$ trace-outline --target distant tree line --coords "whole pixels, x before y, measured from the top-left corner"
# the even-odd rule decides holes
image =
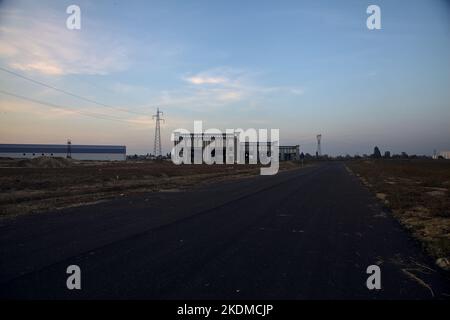
[[[431,159],[431,156],[419,155],[409,155],[405,152],[401,152],[400,154],[393,154],[392,156],[390,151],[386,151],[382,154],[378,146],[374,146],[374,150],[372,155],[365,154],[361,155],[357,154],[353,155],[354,156],[348,154],[344,156],[343,155],[335,156],[330,156],[326,154],[319,156],[308,153],[300,152],[300,160],[340,160],[363,159]],[[127,158],[129,160],[153,160],[157,158],[153,155],[148,153],[145,155],[128,155]],[[165,154],[167,155],[161,157],[160,159],[170,159],[170,153]],[[438,156],[439,159],[445,159],[441,156]]]
[[[370,158],[378,159],[382,158],[389,159],[389,158],[396,159],[415,159],[420,158],[425,159],[432,158],[431,156],[419,155],[409,155],[405,152],[400,152],[402,153],[398,154],[391,155],[390,151],[385,151],[383,157],[380,150],[377,145],[376,147],[375,145],[373,155],[370,155]]]
[[[392,154],[389,150],[382,153],[378,146],[375,146],[373,153],[369,155],[367,154],[360,155],[358,154],[352,155],[346,154],[348,155],[342,156],[343,155],[333,157],[326,155],[321,156],[317,157],[316,155],[312,155],[308,153],[301,153],[300,156],[301,159],[310,160],[308,159],[331,160],[340,160],[363,159],[431,159],[431,156],[412,154],[414,155],[409,155],[405,152],[401,152],[400,154]],[[444,157],[439,157],[442,158]]]

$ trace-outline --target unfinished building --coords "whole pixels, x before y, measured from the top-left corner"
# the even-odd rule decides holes
[[[296,161],[300,160],[300,148],[299,144],[294,146],[279,146],[279,160],[282,161]]]
[[[211,156],[215,158],[216,149],[222,150],[223,159],[223,163],[256,163],[260,162],[260,152],[271,158],[271,142],[259,142],[239,141],[239,135],[234,133],[209,134],[207,133],[185,133],[176,131],[173,138],[174,146],[178,145],[182,141],[186,142],[187,149],[190,149],[190,163],[201,163],[204,151],[207,146],[214,142],[217,136],[221,136],[221,142],[217,141],[217,145],[211,152]],[[300,152],[299,145],[294,146],[279,146],[279,161],[293,161],[300,160]],[[178,155],[183,157],[183,153]]]

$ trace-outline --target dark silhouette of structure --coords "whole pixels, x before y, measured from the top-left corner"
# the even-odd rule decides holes
[[[155,131],[154,150],[154,154],[156,158],[161,158],[162,156],[161,138],[160,127],[160,122],[165,120],[160,117],[163,113],[164,112],[159,111],[159,108],[157,108],[157,113],[151,117],[156,120],[155,121]]]

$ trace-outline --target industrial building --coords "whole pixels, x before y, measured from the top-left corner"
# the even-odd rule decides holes
[[[450,159],[450,151],[442,151],[440,152],[439,152],[438,156],[439,156],[445,159]]]
[[[235,162],[238,157],[237,151],[241,153],[239,158],[244,159],[245,163],[257,163],[261,142],[240,142],[237,134],[230,134],[222,133],[222,149],[224,162]],[[174,145],[177,145],[181,140],[189,141],[188,146],[191,150],[191,163],[194,163],[194,154],[199,154],[199,159],[204,149],[216,135],[204,133],[190,133],[174,132]],[[300,149],[299,144],[295,146],[279,146],[279,161],[300,160]],[[270,156],[270,142],[265,142],[268,156]],[[228,154],[226,151],[228,147]],[[237,148],[239,143],[239,149]],[[214,150],[212,156],[214,156]]]
[[[96,145],[74,145],[69,143],[67,144],[0,144],[0,157],[17,158],[32,158],[44,156],[49,157],[56,157],[71,158],[77,160],[93,160],[116,161],[121,161],[126,160],[126,146]]]
[[[198,153],[200,157],[203,152],[204,148],[211,142],[208,141],[213,141],[217,135],[215,135],[204,133],[186,133],[175,131],[174,134],[174,144],[175,146],[183,140],[187,142],[187,146],[191,148],[191,163],[194,163],[194,155]],[[234,162],[235,156],[236,145],[237,141],[235,135],[231,134],[222,133],[222,142],[223,162]],[[228,154],[229,159],[227,161],[226,147],[228,141],[228,147],[230,152],[233,151],[231,154],[232,155]],[[215,154],[215,149],[211,155],[214,156]]]
[[[279,149],[279,161],[285,161],[296,160],[300,160],[300,146],[298,145],[294,145],[296,146],[280,146]]]

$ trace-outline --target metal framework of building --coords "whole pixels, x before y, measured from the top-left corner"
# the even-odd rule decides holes
[[[195,156],[197,155],[201,158],[204,150],[207,145],[217,137],[217,134],[197,133],[184,133],[175,131],[174,134],[174,144],[175,146],[182,141],[187,141],[187,147],[190,148],[191,154],[191,163],[194,163]],[[230,163],[234,162],[236,158],[235,152],[228,153],[228,160],[227,157],[227,148],[231,151],[236,150],[237,141],[234,134],[233,135],[222,133],[222,147],[221,147],[223,154],[223,162]],[[214,150],[212,156],[216,156],[215,155],[216,150]]]
[[[66,158],[70,155],[71,158],[77,160],[93,160],[116,161],[121,161],[126,160],[126,146],[98,145],[89,145],[59,144],[0,144],[0,157],[15,158],[32,158],[44,156],[49,157],[59,157]]]
[[[240,141],[236,134],[221,133],[222,139],[220,143],[223,154],[223,162],[230,163],[239,162],[235,161],[240,157],[246,163],[257,163],[259,160],[259,151],[262,144],[258,142]],[[200,133],[190,133],[174,132],[174,145],[176,145],[183,140],[188,140],[188,147],[191,151],[191,163],[193,163],[196,153],[201,160],[201,156],[206,146],[218,136],[214,134]],[[298,144],[294,146],[279,146],[279,161],[300,160],[300,148]],[[271,142],[265,143],[265,150],[267,150],[267,155],[270,156]]]

